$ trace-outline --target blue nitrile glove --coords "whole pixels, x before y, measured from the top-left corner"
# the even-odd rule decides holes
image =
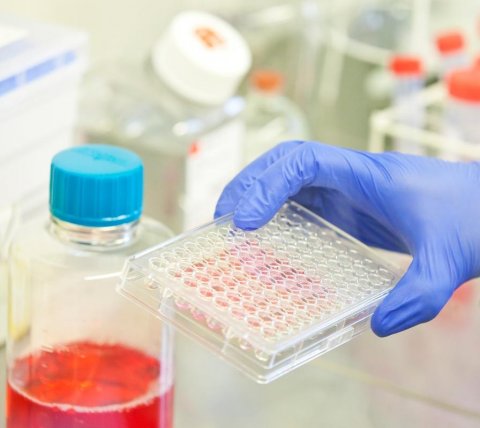
[[[257,159],[238,175],[225,189],[217,205],[216,217],[234,211],[234,223],[242,229],[254,229],[266,224],[288,198],[292,198],[367,244],[387,249],[410,253],[414,257],[412,263],[403,278],[384,300],[373,315],[372,328],[377,335],[386,336],[433,319],[447,302],[456,288],[466,281],[480,275],[480,163],[453,163],[429,158],[392,153],[373,154],[333,147],[318,143],[293,141],[281,144]]]

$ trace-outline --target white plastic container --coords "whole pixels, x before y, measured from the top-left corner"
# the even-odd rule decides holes
[[[247,106],[244,114],[246,127],[245,158],[247,164],[280,142],[294,139],[306,141],[309,137],[308,125],[303,113],[297,105],[283,94],[283,77],[281,73],[271,70],[256,70],[251,77],[250,90],[246,98]]]
[[[5,184],[0,193],[0,211],[5,214],[0,216],[0,245],[2,252],[0,263],[4,262],[8,252],[6,238],[11,217],[11,206],[28,194],[36,190],[43,182],[47,187],[49,166],[52,156],[58,151],[73,144],[73,132],[77,109],[77,94],[80,80],[86,67],[86,56],[87,38],[84,33],[56,26],[33,22],[9,16],[0,15],[0,181]],[[5,302],[3,288],[0,292],[0,325],[5,326]],[[3,327],[0,331],[0,345],[4,343],[5,333]]]
[[[440,73],[443,79],[447,78],[450,73],[456,70],[465,68],[468,64],[468,57],[465,48],[465,41],[463,35],[460,31],[449,31],[438,34],[436,38],[436,45],[440,58]]]
[[[480,144],[480,69],[464,69],[452,73],[449,77],[447,82],[448,92],[448,99],[445,111],[445,133],[450,137],[465,141],[471,143]]]
[[[176,16],[154,48],[150,60],[141,66],[117,62],[98,70],[87,83],[85,100],[82,104],[81,129],[87,142],[105,142],[122,146],[134,151],[143,159],[145,166],[145,213],[164,223],[177,232],[188,229],[212,219],[217,200],[223,188],[241,167],[244,136],[244,125],[240,115],[244,107],[243,98],[234,95],[238,85],[250,67],[251,55],[247,45],[239,33],[224,21],[207,13],[191,11]]]
[[[425,113],[422,104],[414,97],[420,93],[424,85],[423,68],[421,59],[415,56],[405,55],[397,55],[391,58],[389,65],[390,70],[395,80],[393,95],[393,103],[399,114],[400,122],[405,125],[416,128],[422,128],[423,126]],[[393,143],[394,150],[406,153],[421,155],[424,154],[423,148],[411,141],[400,139],[396,139]]]
[[[0,172],[2,180],[11,183],[8,190],[0,195],[0,207],[10,204],[38,186],[39,181],[47,182],[50,157],[44,160],[43,164],[37,163],[39,173],[31,170],[23,162],[24,156],[48,147],[55,141],[63,140],[60,146],[67,147],[73,140],[73,128],[76,115],[77,93],[79,82],[86,65],[86,34],[63,28],[21,20],[16,18],[0,16],[0,29],[9,28],[11,32],[15,30],[21,35],[0,46],[0,133],[2,140],[0,151]],[[6,175],[13,168],[22,173],[21,180]]]

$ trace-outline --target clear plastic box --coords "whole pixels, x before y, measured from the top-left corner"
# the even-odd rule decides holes
[[[255,231],[245,232],[233,226],[231,214],[135,256],[127,261],[119,289],[120,293],[145,307],[151,312],[201,342],[220,356],[260,383],[267,383],[322,354],[350,340],[367,328],[370,317],[381,300],[400,278],[400,271],[367,247],[316,215],[294,202],[288,202],[267,225]]]

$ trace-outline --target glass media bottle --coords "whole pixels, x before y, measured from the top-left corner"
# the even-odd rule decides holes
[[[7,397],[7,428],[171,428],[173,388],[172,361],[172,339],[170,330],[157,319],[117,294],[115,290],[125,258],[169,237],[171,233],[160,224],[141,217],[143,185],[143,164],[138,156],[124,149],[101,145],[92,145],[68,149],[56,155],[51,163],[50,217],[24,227],[14,239],[11,249],[9,292],[9,317],[7,351],[8,378]]]

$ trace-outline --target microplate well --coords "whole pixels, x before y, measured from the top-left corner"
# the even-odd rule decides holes
[[[201,342],[260,383],[267,383],[320,355],[346,342],[367,328],[370,317],[381,300],[398,281],[401,272],[370,249],[295,202],[287,202],[268,224],[256,231],[244,231],[233,226],[231,214],[132,257],[127,263],[119,289],[121,293]]]

